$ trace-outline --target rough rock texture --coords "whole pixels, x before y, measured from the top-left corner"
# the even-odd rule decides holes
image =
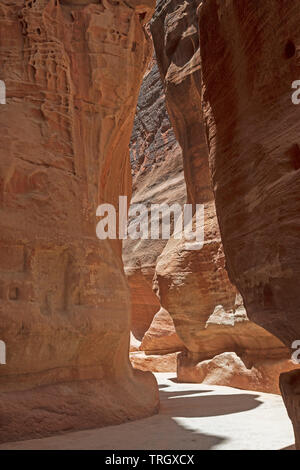
[[[226,254],[229,275],[242,294],[250,318],[276,335],[289,347],[295,339],[300,339],[300,327],[299,312],[300,300],[298,282],[300,271],[300,202],[299,193],[300,171],[300,151],[298,147],[298,126],[299,108],[291,103],[291,84],[299,75],[299,57],[297,51],[300,41],[299,10],[293,1],[272,0],[255,4],[251,0],[222,2],[209,0],[202,6],[200,18],[200,29],[203,75],[203,93],[205,116],[210,154],[210,162],[220,226]],[[255,40],[249,45],[249,38],[255,36]],[[216,80],[216,76],[221,76],[223,80]]]
[[[254,363],[242,354],[238,355],[234,352],[225,352],[214,357],[213,359],[196,362],[192,367],[189,360],[185,368],[184,360],[181,356],[178,362],[178,375],[180,375],[182,382],[201,383],[226,386],[243,389],[276,394],[280,394],[278,379],[281,373],[290,370],[294,363],[290,360],[284,359],[270,359],[266,358],[258,359],[257,357]]]
[[[299,107],[291,104],[292,82],[299,79],[300,15],[298,5],[292,0],[269,0],[262,2],[232,0],[224,2],[216,0],[206,0],[200,11],[200,34],[203,80],[203,102],[210,156],[210,164],[218,215],[230,279],[235,283],[242,295],[250,319],[280,338],[288,347],[300,337],[299,309],[300,305],[299,277],[300,271],[300,205],[299,190],[300,184]],[[290,408],[290,415],[293,420],[293,412]]]
[[[177,368],[177,353],[172,353],[161,355],[149,355],[142,351],[132,352],[130,355],[130,359],[133,366],[141,371],[162,372],[176,372]]]
[[[121,243],[96,239],[96,207],[103,202],[116,204],[119,194],[130,194],[131,181],[128,149],[139,88],[151,50],[143,25],[150,17],[154,4],[152,0],[101,1],[37,0],[24,1],[3,0],[0,6],[0,59],[1,77],[7,86],[7,105],[0,107],[1,150],[0,165],[0,337],[7,344],[7,365],[0,365],[0,441],[29,438],[71,429],[105,425],[152,414],[158,409],[157,387],[153,375],[132,370],[129,360],[130,300],[121,258]]]
[[[156,270],[156,282],[161,304],[172,316],[178,334],[190,353],[201,353],[202,343],[198,336],[217,306],[221,304],[226,311],[232,310],[235,302],[236,290],[229,282],[225,268],[225,263],[215,210],[213,193],[210,185],[207,149],[200,105],[200,96],[201,92],[199,43],[196,10],[200,0],[178,2],[174,0],[164,2],[159,2],[151,27],[158,62],[165,89],[167,107],[174,130],[183,152],[185,176],[187,185],[188,203],[205,204],[205,244],[201,251],[188,251],[185,247],[185,239],[179,240],[171,239],[158,259]]]
[[[150,326],[156,312],[160,309],[160,305],[158,297],[155,294],[152,287],[153,267],[141,269],[137,267],[133,268],[128,268],[127,266],[126,273],[130,289],[132,311],[131,316],[131,321],[132,339],[136,341],[141,341],[145,333]]]
[[[292,365],[289,361],[289,352],[280,341],[265,330],[249,321],[241,301],[236,304],[237,291],[230,282],[225,267],[225,259],[216,214],[213,191],[211,186],[207,145],[202,113],[201,96],[201,68],[197,9],[202,1],[194,0],[189,2],[170,0],[159,2],[151,27],[158,62],[164,85],[168,112],[177,138],[183,150],[184,168],[187,186],[188,202],[205,204],[204,236],[205,240],[204,247],[199,251],[186,251],[185,240],[177,240],[171,239],[158,259],[156,269],[156,285],[162,306],[169,311],[173,319],[177,333],[188,349],[178,356],[178,380],[203,381],[207,373],[201,361],[208,360],[212,369],[218,363],[218,373],[210,374],[209,380],[214,380],[218,383],[238,385],[238,370],[237,363],[246,363],[244,377],[239,383],[246,388],[278,392],[278,377],[281,372],[289,369]],[[233,352],[233,373],[229,374],[226,362],[216,359],[224,352]],[[227,195],[233,200],[233,182],[227,186]],[[215,80],[213,58],[209,56],[211,68],[211,80]],[[214,48],[213,42],[214,32],[210,30],[211,43],[207,53]],[[226,114],[223,108],[220,118],[227,125]],[[218,89],[218,98],[222,98],[222,90]],[[237,219],[234,226],[239,230],[239,223]],[[220,78],[218,87],[223,83]],[[238,254],[239,246],[234,249]],[[247,369],[249,362],[251,371]]]
[[[231,386],[244,389],[255,390],[271,393],[280,393],[278,379],[280,374],[296,367],[292,361],[289,349],[284,346],[279,339],[249,320],[239,295],[237,297],[235,307],[231,312],[227,311],[221,306],[217,306],[215,310],[206,323],[205,329],[200,330],[197,335],[198,342],[201,346],[201,352],[184,351],[177,356],[178,360],[177,375],[181,382],[196,382]]]
[[[179,351],[184,349],[184,345],[176,333],[173,321],[169,313],[165,309],[161,308],[157,314],[155,315],[150,327],[144,336],[140,346],[140,349],[144,351],[148,354],[166,354]]]
[[[294,430],[295,438],[296,449],[300,449],[300,370],[294,370],[281,374],[280,379],[280,387],[283,399],[287,409],[288,413],[293,425]]]
[[[166,109],[163,88],[155,57],[154,56],[148,67],[141,87],[130,146],[130,153],[133,181],[133,188],[132,205],[141,203],[146,205],[178,202],[182,204],[186,201],[186,189],[183,172],[182,153],[171,126]],[[123,246],[123,258],[131,292],[132,306],[132,332],[137,339],[141,340],[144,334],[149,328],[153,318],[160,308],[159,300],[152,290],[152,283],[157,258],[166,244],[166,240],[132,240],[128,237]],[[129,224],[133,222],[130,218]]]

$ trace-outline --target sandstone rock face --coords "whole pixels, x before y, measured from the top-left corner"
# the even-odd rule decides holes
[[[300,449],[300,370],[294,370],[281,374],[280,379],[280,387],[283,399],[285,403],[288,413],[293,425],[295,435],[295,439],[296,449]]]
[[[168,111],[177,138],[183,150],[184,167],[187,186],[188,202],[204,204],[205,209],[204,232],[204,247],[199,251],[186,251],[185,246],[186,240],[170,240],[157,261],[155,281],[162,306],[169,311],[173,319],[177,333],[188,350],[178,355],[178,379],[182,381],[196,381],[211,380],[218,384],[238,386],[257,390],[278,392],[278,378],[280,373],[294,366],[289,360],[289,352],[279,340],[249,320],[241,301],[236,304],[237,291],[230,282],[225,267],[225,258],[219,230],[210,178],[208,154],[202,112],[199,37],[197,10],[203,2],[194,0],[190,2],[170,0],[166,2],[159,2],[151,27],[158,62],[165,90]],[[210,56],[210,80],[215,80],[214,58]],[[232,194],[234,183],[233,179],[227,186],[228,198],[234,201]],[[219,359],[223,352],[230,353],[230,368],[225,360]],[[226,128],[227,122],[224,107],[220,113],[220,120]],[[210,32],[211,44],[206,50],[214,49],[213,40],[213,28]],[[233,247],[238,260],[240,245]],[[206,359],[210,365],[210,374],[203,363]],[[218,89],[218,98],[222,99],[222,90]],[[235,222],[235,228],[239,230],[238,218]],[[241,370],[244,379],[238,380]],[[218,87],[223,85],[220,78]],[[239,204],[238,197],[234,203]],[[229,214],[226,208],[225,217]],[[229,171],[225,164],[224,170]],[[229,137],[227,144],[231,142]],[[231,367],[232,373],[228,372]]]
[[[188,203],[204,204],[205,213],[204,232],[205,240],[204,247],[199,251],[187,251],[185,245],[186,239],[179,240],[171,239],[158,259],[156,270],[156,283],[162,305],[172,316],[178,335],[191,353],[201,352],[203,347],[199,337],[216,306],[221,305],[227,311],[232,309],[235,302],[236,290],[229,282],[225,268],[225,260],[221,242],[215,210],[213,193],[210,184],[207,148],[201,113],[201,79],[198,28],[196,10],[201,1],[181,2],[170,0],[166,2],[160,2],[151,25],[151,29],[158,62],[165,89],[167,106],[171,121],[183,152],[185,176],[187,185]]]
[[[174,376],[177,369],[177,353],[172,353],[161,355],[149,355],[142,351],[132,352],[130,358],[132,365],[137,369],[141,371],[160,372],[174,372]]]
[[[291,360],[283,359],[256,359],[255,363],[249,361],[242,354],[238,355],[234,352],[225,352],[210,359],[195,363],[192,367],[189,359],[186,365],[184,359],[181,355],[178,362],[178,374],[181,378],[181,381],[187,382],[204,383],[212,385],[228,386],[236,388],[275,394],[280,394],[278,379],[281,373],[285,372],[295,366]]]
[[[300,172],[298,140],[298,126],[299,108],[291,103],[292,82],[299,77],[299,55],[296,50],[300,43],[299,10],[293,1],[268,1],[255,4],[250,0],[222,2],[210,0],[204,3],[200,13],[200,30],[203,76],[203,102],[210,154],[210,162],[218,214],[230,278],[237,286],[243,297],[250,318],[280,338],[288,347],[300,337],[299,305],[300,299],[298,284],[300,269],[300,203],[299,192]],[[249,48],[249,37],[256,37]]]
[[[230,279],[235,283],[242,295],[250,319],[262,326],[282,340],[289,347],[300,338],[299,308],[300,304],[299,284],[300,264],[300,200],[299,196],[300,166],[299,134],[298,130],[299,108],[292,103],[292,82],[299,79],[299,46],[300,42],[299,9],[294,1],[270,0],[259,2],[233,0],[227,1],[209,0],[204,2],[200,12],[200,36],[203,79],[203,104],[210,157],[210,164],[218,215]],[[282,379],[282,389],[289,413],[294,422],[297,444],[299,448],[298,418],[297,381],[288,380],[299,375],[299,370]]]
[[[280,340],[265,330],[249,320],[243,305],[240,295],[237,295],[234,307],[231,311],[227,311],[221,306],[217,306],[212,314],[207,321],[204,329],[200,330],[197,335],[197,341],[201,346],[201,350],[196,354],[204,359],[226,352],[234,351],[247,356],[253,360],[265,358],[267,359],[276,358],[290,358],[289,350],[282,344]]]
[[[139,350],[141,344],[141,341],[137,340],[137,338],[132,334],[134,333],[130,332],[130,352],[136,351],[140,351]]]
[[[225,311],[222,306],[217,306],[207,322],[205,328],[199,331],[197,336],[198,342],[201,346],[201,352],[184,351],[177,356],[178,361],[177,376],[179,381],[184,382],[206,383],[260,391],[270,393],[280,393],[278,379],[281,373],[296,367],[292,361],[289,349],[284,346],[279,339],[249,320],[239,295],[237,297],[235,306],[232,311]]]
[[[173,321],[169,313],[165,309],[161,308],[157,314],[155,315],[150,327],[144,336],[140,346],[140,349],[144,351],[148,354],[166,354],[180,351],[184,349],[184,345],[176,333]]]
[[[131,181],[128,149],[139,88],[151,50],[144,28],[155,4],[152,0],[102,1],[34,0],[22,2],[3,0],[0,7],[0,68],[7,90],[7,105],[0,107],[1,150],[0,167],[0,337],[7,344],[7,365],[0,365],[0,440],[14,440],[72,429],[105,425],[152,414],[158,409],[157,385],[153,376],[132,370],[129,362],[130,298],[121,258],[121,244],[117,241],[101,241],[96,238],[96,207],[103,202],[116,205],[120,194],[130,194]]]
[[[132,204],[144,204],[150,208],[150,204],[159,204],[176,202],[183,204],[186,199],[186,189],[183,172],[182,153],[171,126],[166,109],[163,88],[155,57],[154,56],[147,70],[141,87],[130,146],[130,153],[133,181],[133,189]],[[152,288],[152,283],[157,258],[162,251],[167,241],[162,239],[156,240],[145,239],[133,240],[129,238],[123,244],[123,260],[130,287],[132,304],[132,332],[137,339],[142,340],[143,336],[150,326],[154,316],[160,310],[160,303]],[[132,216],[129,220],[129,226],[133,221]]]
[[[131,316],[131,322],[132,338],[135,338],[138,342],[142,340],[145,333],[150,326],[155,314],[160,308],[159,300],[153,291],[152,285],[153,267],[141,269],[136,267],[134,268],[127,268],[126,273],[130,289],[132,311]]]

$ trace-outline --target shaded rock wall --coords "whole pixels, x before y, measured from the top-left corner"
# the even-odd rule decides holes
[[[288,348],[300,337],[299,305],[300,241],[300,209],[299,186],[300,181],[299,118],[299,107],[292,103],[292,82],[299,79],[299,58],[300,34],[298,5],[292,1],[269,0],[262,2],[232,0],[227,2],[209,0],[204,2],[200,12],[200,34],[203,81],[203,104],[210,158],[210,164],[217,210],[226,256],[229,275],[242,294],[249,317],[282,340]],[[299,448],[299,371],[282,376],[281,389],[296,432],[296,443]]]
[[[164,92],[155,56],[148,67],[141,87],[130,146],[130,152],[133,182],[132,204],[145,204],[149,209],[151,204],[174,203],[184,204],[186,197],[186,187],[184,179],[181,147],[177,143],[166,109]],[[127,277],[130,285],[132,305],[132,332],[137,339],[142,340],[160,306],[159,300],[153,291],[152,284],[157,258],[168,241],[162,239],[156,240],[132,240],[128,238],[123,245],[123,258]],[[133,222],[131,217],[129,224]]]
[[[171,239],[158,259],[156,269],[156,282],[162,306],[170,312],[178,334],[188,350],[178,357],[178,379],[184,381],[207,381],[227,385],[232,381],[233,386],[274,392],[279,393],[278,380],[279,373],[293,367],[288,350],[276,337],[249,321],[241,301],[236,304],[237,291],[228,279],[216,212],[213,191],[211,185],[206,135],[202,113],[201,61],[197,10],[202,2],[195,0],[190,2],[170,0],[158,4],[151,26],[157,58],[164,86],[168,111],[177,138],[183,150],[184,167],[187,186],[188,202],[205,204],[204,234],[205,240],[203,249],[199,251],[186,251],[185,240],[180,241]],[[219,75],[218,62],[215,70],[215,55],[222,61],[222,49],[215,49],[213,21],[203,21],[206,36],[209,35],[210,43],[206,44],[204,34],[201,40],[205,43],[206,59],[209,63],[209,77],[212,85],[217,82],[215,95],[223,105],[223,69]],[[234,198],[234,174],[227,185],[222,180],[216,183],[225,189],[232,208],[235,203],[236,210],[229,216],[236,229],[235,236],[242,240],[244,233],[239,233],[239,221],[234,219],[240,203],[239,198]],[[219,119],[221,125],[229,129],[225,109],[230,115],[234,97],[227,108],[220,108]],[[215,355],[217,357],[224,352],[233,353],[229,362],[224,359],[211,361]],[[230,174],[227,161],[223,158],[227,179]],[[240,254],[239,245],[232,248],[238,260]],[[230,152],[232,142],[228,136],[226,151]],[[216,139],[215,128],[211,127],[211,139]],[[224,220],[230,212],[224,203]],[[234,82],[229,86],[234,91]],[[235,64],[238,72],[238,58]],[[231,374],[225,371],[231,367]],[[213,121],[213,111],[209,117]],[[210,367],[204,365],[206,359]],[[217,51],[210,55],[210,50]]]
[[[300,338],[299,303],[298,279],[300,270],[300,216],[298,148],[298,130],[299,108],[291,103],[291,83],[299,77],[299,59],[297,48],[300,42],[299,14],[295,2],[268,1],[256,4],[250,1],[241,2],[237,0],[223,3],[212,0],[204,3],[200,17],[200,34],[202,47],[203,91],[205,117],[210,153],[210,162],[218,214],[226,255],[229,275],[242,293],[249,317],[273,333],[290,347],[293,341]],[[256,39],[249,45],[250,37]],[[276,39],[273,33],[277,30]]]
[[[71,429],[106,425],[153,414],[158,408],[157,387],[153,376],[132,370],[129,362],[130,298],[121,258],[121,244],[117,241],[101,241],[96,238],[96,207],[103,202],[117,204],[119,194],[130,194],[131,182],[128,149],[139,88],[151,50],[143,24],[149,20],[154,5],[152,0],[102,1],[34,0],[22,2],[3,0],[0,6],[0,71],[7,88],[7,105],[0,107],[1,137],[0,182],[0,337],[7,344],[7,365],[0,365],[0,440],[13,440],[44,435]]]
[[[162,306],[170,312],[178,334],[190,352],[197,353],[202,351],[202,344],[198,336],[217,305],[222,305],[227,310],[234,306],[236,291],[229,281],[225,269],[225,263],[215,210],[213,193],[210,184],[207,150],[200,106],[201,85],[199,43],[196,10],[201,1],[182,2],[170,1],[159,3],[151,25],[151,29],[158,62],[165,90],[167,107],[174,130],[183,152],[185,176],[189,203],[205,204],[205,245],[201,251],[188,251],[185,247],[185,239],[179,240],[171,239],[158,259],[156,270],[156,281]]]

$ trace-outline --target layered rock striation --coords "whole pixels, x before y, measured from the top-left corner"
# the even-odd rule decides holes
[[[233,130],[238,124],[238,119],[241,115],[245,120],[241,128],[246,143],[248,137],[247,116],[242,114],[246,103],[242,99],[238,115],[234,113],[236,108],[235,95],[236,84],[232,77],[240,78],[241,94],[244,75],[240,77],[240,60],[242,52],[234,56],[235,61],[230,61],[232,52],[239,43],[238,36],[241,32],[236,32],[236,40],[232,42],[230,36],[230,27],[238,29],[238,18],[229,14],[231,8],[243,16],[242,2],[228,2],[220,7],[220,2],[208,2],[204,7],[199,31],[198,11],[202,5],[202,1],[179,2],[171,0],[164,2],[159,2],[151,25],[151,30],[160,71],[164,85],[168,112],[177,138],[182,148],[188,201],[193,204],[204,204],[204,244],[201,250],[190,251],[186,250],[186,240],[170,240],[157,261],[155,281],[161,304],[172,316],[176,330],[187,350],[178,357],[178,380],[205,381],[265,391],[279,392],[278,381],[279,373],[295,366],[290,361],[290,353],[281,341],[267,331],[250,322],[240,299],[236,304],[237,290],[229,280],[216,212],[213,188],[221,199],[221,190],[227,196],[220,209],[230,239],[239,241],[231,246],[237,269],[242,255],[239,247],[244,246],[245,262],[253,263],[252,250],[248,251],[244,235],[254,238],[250,225],[240,232],[239,213],[244,223],[247,218],[241,211],[240,193],[235,193],[235,184],[245,185],[245,178],[238,179],[239,160]],[[215,109],[210,106],[209,97],[211,93],[215,102],[221,135],[224,129],[228,132],[219,145],[218,130],[215,120]],[[227,35],[224,40],[221,27],[216,48],[214,37],[215,24],[224,24]],[[244,177],[251,179],[253,166],[244,166]],[[232,353],[230,361],[213,359],[219,357],[223,352]],[[205,74],[202,85],[202,60],[206,60],[207,90]],[[209,164],[213,165],[213,174],[216,187],[212,188]],[[246,47],[249,35],[245,28],[243,41]],[[224,89],[224,83],[228,78],[229,90]],[[208,361],[211,371],[204,365],[202,361]],[[247,5],[254,15],[255,7]],[[259,123],[258,115],[252,125]],[[242,370],[244,379],[238,381]],[[254,186],[251,193],[257,197]],[[268,330],[266,323],[259,323]],[[210,141],[207,149],[207,137]],[[223,65],[228,60],[227,68]],[[217,20],[220,14],[222,21]],[[263,183],[263,172],[260,179]],[[245,21],[249,20],[245,13]],[[218,154],[213,156],[217,148]],[[245,154],[245,162],[249,162]]]
[[[0,366],[0,441],[15,440],[74,429],[106,425],[149,415],[158,410],[157,383],[152,375],[133,370],[128,359],[130,322],[130,296],[122,264],[120,240],[99,240],[96,236],[96,209],[101,202],[117,205],[119,194],[131,195],[131,179],[128,146],[130,139],[140,84],[152,51],[144,26],[151,16],[154,5],[152,0],[103,1],[33,0],[21,2],[4,0],[0,6],[0,71],[7,88],[7,104],[0,107],[1,137],[0,186],[0,337],[7,345],[7,364]]]
[[[149,209],[149,233],[151,228],[151,208],[155,204],[171,204],[176,202],[182,205],[186,199],[186,187],[183,172],[182,154],[181,149],[177,142],[167,113],[163,88],[155,56],[154,56],[148,67],[141,87],[130,145],[130,152],[133,182],[132,205],[143,204]],[[152,288],[152,283],[157,259],[167,242],[161,238],[157,239],[134,239],[128,238],[123,245],[123,258],[127,277],[130,285],[132,304],[132,333],[140,342],[150,326],[154,316],[160,310],[160,303]],[[134,222],[134,215],[129,220],[129,225]]]
[[[226,310],[231,310],[235,304],[236,290],[229,282],[225,268],[225,260],[220,237],[209,173],[208,156],[201,110],[201,77],[198,29],[196,11],[200,1],[180,2],[170,0],[159,4],[151,24],[151,30],[160,71],[165,90],[167,107],[175,134],[182,148],[187,189],[187,202],[191,204],[204,204],[204,247],[200,250],[187,250],[185,236],[181,240],[171,239],[158,259],[156,270],[156,282],[161,304],[172,315],[177,333],[190,353],[201,353],[203,346],[199,336],[204,329],[207,321],[219,304]]]
[[[299,188],[300,178],[299,119],[299,107],[292,103],[293,82],[299,79],[299,48],[300,42],[299,9],[294,1],[267,0],[263,2],[233,0],[227,1],[209,0],[204,2],[199,12],[202,73],[202,89],[204,114],[209,152],[209,158],[217,211],[226,257],[229,277],[242,294],[249,318],[275,335],[290,349],[300,336],[299,304],[300,242],[300,207]],[[283,376],[281,380],[281,389],[296,432],[296,443],[299,448],[299,370]]]

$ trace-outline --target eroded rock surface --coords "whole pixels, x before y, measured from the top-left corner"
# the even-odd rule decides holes
[[[280,387],[283,399],[294,428],[295,439],[296,449],[300,449],[300,370],[294,370],[281,374],[280,379]]]
[[[161,308],[154,317],[150,327],[145,334],[141,343],[140,349],[144,351],[148,354],[166,354],[180,351],[184,349],[184,345],[176,333],[173,321],[169,313],[165,309]]]
[[[0,180],[0,338],[7,344],[7,365],[0,365],[0,440],[15,440],[27,437],[36,437],[66,430],[111,424],[152,414],[158,409],[157,385],[153,376],[132,370],[129,362],[130,298],[121,258],[121,244],[117,241],[101,241],[96,238],[96,207],[103,202],[117,205],[119,194],[131,194],[131,180],[128,148],[140,84],[152,51],[143,26],[150,18],[155,3],[151,0],[101,1],[33,0],[24,2],[3,0],[0,6],[0,55],[1,73],[7,89],[7,105],[0,106],[1,136]]]
[[[183,204],[186,199],[186,189],[183,172],[182,153],[179,145],[176,140],[166,109],[163,88],[155,56],[149,65],[141,87],[130,146],[130,151],[133,181],[133,189],[132,204],[145,204],[150,210],[151,204],[176,203]],[[126,274],[130,285],[132,305],[132,333],[138,340],[142,340],[143,336],[150,326],[154,316],[160,310],[160,303],[152,288],[152,284],[157,258],[168,241],[160,239],[156,240],[146,239],[133,240],[129,237],[123,244],[123,256]],[[129,224],[134,221],[131,217]]]
[[[292,82],[299,77],[299,56],[297,49],[300,43],[299,11],[294,2],[268,1],[254,5],[250,0],[223,2],[209,0],[203,4],[200,17],[200,30],[203,74],[203,93],[205,117],[210,153],[210,162],[218,214],[226,255],[229,275],[243,296],[249,317],[276,335],[290,348],[293,341],[300,338],[300,322],[298,318],[300,299],[298,285],[300,269],[300,246],[299,229],[300,225],[299,170],[298,126],[299,108],[291,103]],[[249,36],[257,38],[248,50]]]
[[[185,177],[187,185],[188,203],[204,204],[205,217],[204,236],[205,241],[202,250],[187,250],[184,236],[181,241],[171,238],[158,260],[156,270],[156,282],[162,306],[172,315],[177,333],[190,352],[202,352],[202,343],[197,336],[204,329],[207,321],[214,311],[217,305],[222,305],[225,310],[231,310],[235,304],[236,290],[229,282],[225,268],[225,260],[220,237],[214,203],[214,198],[210,183],[207,149],[201,111],[201,78],[198,28],[196,10],[201,1],[181,2],[170,0],[166,2],[159,2],[151,27],[158,62],[165,90],[167,107],[174,130],[183,152]]]
[[[137,369],[142,371],[161,372],[172,372],[176,373],[177,367],[177,353],[170,353],[161,355],[155,354],[147,354],[143,351],[131,352],[130,358],[132,365]]]
[[[239,355],[234,352],[225,352],[210,359],[200,361],[196,360],[192,367],[190,357],[185,365],[185,356],[180,356],[178,362],[178,374],[181,378],[181,382],[196,383],[204,383],[212,385],[228,386],[242,389],[276,394],[280,394],[278,379],[281,373],[285,373],[294,366],[292,361],[287,359],[280,359],[256,358],[255,363],[240,353]]]
[[[299,308],[300,304],[299,278],[300,270],[300,201],[299,194],[300,172],[299,127],[299,107],[292,103],[292,82],[299,79],[300,15],[298,5],[292,1],[269,0],[262,2],[232,0],[225,2],[217,0],[206,0],[200,10],[200,35],[203,82],[203,104],[210,157],[210,165],[218,215],[230,278],[241,292],[250,319],[277,336],[289,348],[300,336]],[[294,424],[297,442],[299,448],[297,386],[292,380],[288,385],[283,381],[282,388],[291,418],[296,420]],[[291,377],[298,376],[299,372],[292,372]]]
[[[151,27],[157,58],[164,86],[168,112],[177,138],[183,150],[184,169],[187,186],[188,202],[204,204],[204,247],[199,251],[187,251],[184,240],[171,239],[158,259],[156,269],[156,284],[162,306],[170,312],[177,332],[188,350],[178,356],[178,380],[202,381],[208,374],[202,362],[207,359],[212,367],[217,363],[218,372],[210,375],[210,379],[220,384],[229,384],[230,380],[238,387],[239,364],[244,366],[244,379],[239,382],[242,387],[278,392],[278,375],[292,366],[289,352],[279,340],[266,331],[249,321],[242,303],[236,305],[236,290],[229,280],[225,266],[225,258],[220,235],[209,171],[209,163],[202,109],[201,62],[199,44],[198,9],[202,2],[195,0],[188,2],[171,0],[158,3]],[[234,197],[235,173],[229,178],[231,168],[228,164],[231,150],[236,151],[231,139],[231,133],[226,141],[227,160],[222,155],[227,182],[217,180],[217,184],[225,188],[232,211],[229,218],[236,230],[235,235],[240,241],[238,245],[231,245],[237,260],[241,258],[240,248],[244,235],[240,230],[239,219],[235,217],[241,205],[239,195]],[[224,59],[222,50],[214,47],[214,24],[210,18],[210,31],[205,23],[202,41],[209,35],[210,45],[205,44],[206,59],[209,64],[209,78],[216,89],[215,95],[223,106],[223,75],[227,70],[219,71],[218,64]],[[220,108],[219,117],[220,125],[229,130],[227,114],[233,119],[234,99],[232,95],[227,107]],[[228,374],[227,362],[216,359],[224,352],[231,353],[233,373]],[[222,210],[225,219],[231,211],[224,203]],[[217,5],[221,2],[215,2],[216,8],[211,14],[217,23]],[[239,57],[237,57],[234,70],[239,74]],[[211,127],[211,138],[216,140],[215,127]],[[235,83],[229,84],[233,94]],[[247,125],[243,129],[246,142]],[[245,250],[244,257],[253,256]],[[232,161],[238,166],[238,158]],[[218,57],[217,67],[213,61]],[[242,9],[241,2],[235,2]],[[245,31],[245,45],[248,36]],[[229,232],[231,226],[226,221]],[[227,10],[224,3],[222,11]],[[210,120],[214,117],[212,109]]]

